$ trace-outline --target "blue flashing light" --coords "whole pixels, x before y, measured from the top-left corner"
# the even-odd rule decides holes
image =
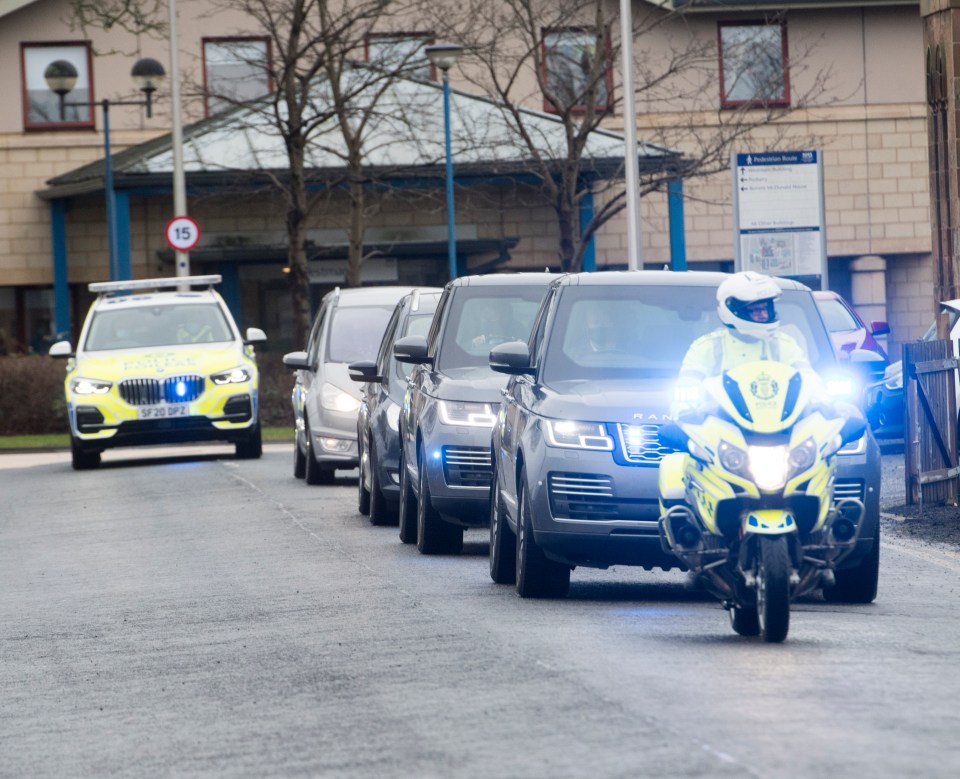
[[[184,397],[187,392],[187,388],[185,382],[181,381],[178,381],[175,388],[175,392],[178,397]]]

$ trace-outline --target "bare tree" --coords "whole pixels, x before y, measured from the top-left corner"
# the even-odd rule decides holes
[[[611,73],[620,71],[619,18],[616,0],[461,0],[441,5],[431,20],[439,34],[463,44],[468,53],[461,62],[463,79],[496,101],[508,118],[516,143],[524,149],[528,173],[537,180],[537,195],[555,210],[559,231],[558,259],[563,270],[580,270],[585,248],[596,231],[626,206],[621,176],[591,177],[588,139],[622,111]],[[637,104],[671,116],[669,123],[652,123],[643,140],[664,157],[641,170],[640,196],[664,189],[672,178],[710,176],[728,168],[730,150],[760,128],[770,129],[772,149],[785,142],[787,127],[778,120],[824,96],[827,72],[815,74],[804,93],[794,92],[790,106],[761,101],[747,102],[733,110],[717,110],[717,42],[685,34],[677,12],[662,8],[646,8],[634,19],[635,87]],[[541,107],[563,124],[565,144],[551,147],[531,126],[531,114],[522,107]],[[606,193],[590,222],[581,229],[579,217],[582,198],[600,192]],[[791,70],[803,69],[809,49],[791,57]]]
[[[376,63],[366,63],[371,37],[403,29],[416,0],[210,0],[212,17],[224,8],[242,12],[250,21],[236,36],[266,36],[270,42],[270,57],[259,56],[258,50],[238,44],[233,53],[235,61],[267,87],[267,95],[250,94],[240,80],[225,79],[219,91],[196,77],[191,97],[205,100],[223,114],[220,124],[248,131],[252,124],[281,137],[286,154],[285,166],[258,171],[285,197],[288,262],[294,326],[298,342],[305,342],[310,323],[307,231],[311,214],[330,192],[344,190],[349,202],[347,286],[359,286],[364,259],[364,234],[369,213],[366,191],[375,174],[364,165],[382,120],[402,121],[412,115],[391,96],[391,87],[398,79],[407,78],[423,58],[421,49],[399,45],[383,48]],[[155,0],[74,0],[75,19],[80,26],[119,27],[134,34],[155,34],[163,30]],[[321,180],[310,159],[324,153],[338,157],[341,165],[327,168]],[[387,176],[391,171],[379,170],[376,175]]]

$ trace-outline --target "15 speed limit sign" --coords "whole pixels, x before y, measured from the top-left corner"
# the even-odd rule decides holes
[[[170,247],[177,251],[189,251],[198,244],[200,237],[200,229],[198,224],[193,218],[186,216],[177,216],[168,222],[165,233],[166,240]]]

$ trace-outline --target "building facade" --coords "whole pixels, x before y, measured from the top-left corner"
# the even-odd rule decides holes
[[[696,136],[686,129],[720,133],[758,87],[743,87],[746,78],[760,79],[765,102],[793,111],[737,141],[730,149],[815,148],[823,152],[829,284],[850,299],[867,319],[887,319],[891,325],[890,349],[921,334],[933,315],[928,147],[922,26],[917,2],[808,2],[796,8],[784,3],[674,1],[653,3],[634,1],[637,61],[663,62],[679,49],[713,46],[715,54],[698,69],[697,101],[682,89],[641,92],[637,106],[638,136],[696,156]],[[168,42],[161,37],[135,37],[71,26],[67,0],[0,1],[0,87],[10,107],[0,118],[0,349],[41,348],[55,331],[55,244],[64,241],[72,328],[86,309],[86,283],[110,277],[103,191],[69,199],[64,214],[56,214],[48,182],[104,158],[103,108],[71,105],[62,112],[42,75],[51,61],[67,58],[78,66],[78,80],[64,102],[135,101],[141,97],[130,80],[130,67],[143,56],[169,63]],[[204,227],[197,272],[235,267],[241,322],[285,334],[283,257],[275,255],[284,233],[284,207],[276,198],[251,191],[231,194],[194,190],[188,210]],[[240,12],[209,14],[205,2],[180,4],[179,42],[184,119],[189,124],[224,109],[205,86],[217,82],[239,99],[252,98],[273,86],[243,69],[254,57],[271,57],[270,43]],[[555,263],[558,233],[549,203],[533,207],[515,183],[499,187],[487,181],[457,197],[458,239],[478,242],[461,270],[531,268]],[[368,264],[369,282],[435,283],[443,280],[446,227],[442,199],[393,194],[369,219],[369,243],[407,241],[410,251]],[[732,174],[720,166],[713,175],[684,180],[684,255],[688,268],[733,270]],[[130,269],[134,277],[173,273],[163,231],[173,212],[172,197],[160,192],[127,199]],[[116,105],[110,109],[111,150],[130,149],[170,133],[169,91],[160,89],[150,119],[141,107]],[[668,195],[657,191],[641,199],[642,266],[659,268],[674,262]],[[329,250],[316,267],[317,294],[339,281],[334,247],[341,244],[345,202],[331,195],[310,221],[311,241]],[[621,214],[602,227],[593,241],[591,265],[598,268],[627,266],[626,218]],[[771,71],[759,75],[736,46],[745,29],[772,59]],[[451,74],[452,84],[468,92],[469,56]],[[571,46],[578,43],[574,28],[543,32]],[[610,94],[620,88],[619,63],[610,62]],[[517,93],[535,109],[544,108],[526,85]],[[605,121],[611,131],[623,131],[624,118],[616,112]],[[607,0],[608,18],[617,19],[617,0]],[[434,30],[416,28],[416,36],[429,42]],[[58,218],[67,235],[57,237]]]

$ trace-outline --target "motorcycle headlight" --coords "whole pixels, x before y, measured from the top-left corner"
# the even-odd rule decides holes
[[[230,384],[236,384],[250,381],[252,374],[249,368],[244,366],[240,366],[227,371],[216,374],[210,376],[212,382],[216,385],[220,386]]]
[[[551,446],[606,451],[612,451],[614,447],[613,439],[606,434],[605,426],[601,423],[584,422],[567,420],[546,420],[547,441]]]
[[[103,395],[109,392],[112,386],[112,382],[78,377],[71,380],[70,386],[72,391],[78,395]]]
[[[344,413],[353,413],[359,411],[360,403],[358,399],[326,381],[321,388],[321,405],[324,409]]]
[[[481,427],[493,428],[496,421],[496,415],[491,404],[474,402],[440,401],[439,408],[441,422],[447,425]]]
[[[725,441],[721,441],[719,447],[719,460],[722,467],[729,472],[739,474],[743,473],[745,467],[748,461],[747,452]]]
[[[799,445],[794,447],[789,451],[788,460],[791,473],[801,473],[811,467],[816,459],[816,453],[817,447],[812,437],[806,439]]]
[[[748,467],[754,481],[761,490],[770,491],[781,489],[785,484],[788,471],[788,460],[787,446],[748,446]]]

